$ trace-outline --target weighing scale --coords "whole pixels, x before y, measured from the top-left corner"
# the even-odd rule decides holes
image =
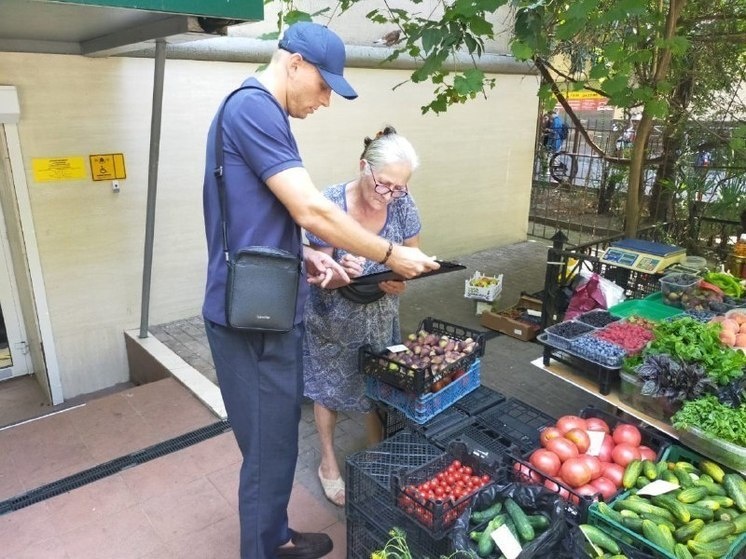
[[[643,273],[658,273],[672,265],[681,262],[686,254],[686,250],[680,247],[649,241],[637,239],[622,239],[611,244],[600,258],[602,262],[634,270]]]

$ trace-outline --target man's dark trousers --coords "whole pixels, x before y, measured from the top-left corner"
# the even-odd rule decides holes
[[[239,510],[242,559],[274,559],[275,549],[289,540],[287,508],[293,483],[298,451],[298,428],[303,390],[302,355],[303,325],[296,326],[291,332],[283,334],[246,332],[224,327],[205,319],[205,327],[228,417],[243,457],[239,485]]]

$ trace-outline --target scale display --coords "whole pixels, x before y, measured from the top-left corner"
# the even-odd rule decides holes
[[[636,239],[625,239],[612,243],[600,258],[603,262],[645,273],[658,273],[683,259],[686,253],[685,249],[676,246]]]

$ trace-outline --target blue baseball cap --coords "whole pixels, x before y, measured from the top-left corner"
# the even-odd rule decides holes
[[[343,72],[346,58],[344,44],[337,34],[326,27],[312,22],[299,22],[289,26],[279,43],[279,48],[292,53],[298,53],[308,62],[316,67],[327,84],[335,92],[346,99],[355,99],[358,95],[343,76]]]

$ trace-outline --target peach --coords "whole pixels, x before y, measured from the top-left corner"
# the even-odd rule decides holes
[[[723,331],[729,331],[735,333],[739,332],[740,324],[734,320],[730,318],[726,318],[722,323]]]
[[[740,326],[739,331],[739,333],[746,333],[746,323],[742,323]]]
[[[727,330],[723,330],[719,335],[720,341],[725,345],[732,347],[735,345],[736,339],[736,335],[734,332]]]
[[[742,312],[735,312],[730,315],[727,318],[736,322],[740,325],[741,324],[746,323],[746,314]]]
[[[746,347],[746,333],[741,333],[736,336],[734,345],[737,347]]]

